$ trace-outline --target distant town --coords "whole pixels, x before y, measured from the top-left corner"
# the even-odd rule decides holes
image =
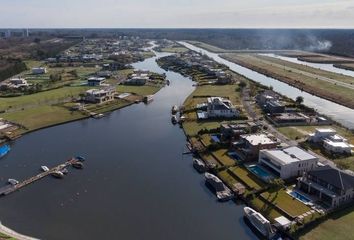
[[[196,170],[195,174],[202,174],[207,187],[219,202],[234,201],[235,208],[245,205],[243,210],[248,226],[260,236],[267,239],[311,239],[312,234],[326,235],[328,231],[342,225],[350,225],[354,215],[354,142],[353,93],[354,73],[350,67],[354,59],[304,51],[282,50],[261,52],[229,51],[201,42],[143,38],[137,36],[121,35],[107,37],[93,36],[57,36],[43,35],[24,30],[5,30],[0,35],[0,99],[0,161],[10,160],[17,147],[12,147],[19,138],[34,131],[88,118],[103,121],[111,112],[140,104],[153,107],[157,95],[166,88],[172,88],[175,83],[165,74],[171,72],[193,80],[193,92],[182,102],[176,102],[162,115],[168,115],[169,125],[180,126],[187,139],[185,151],[179,154],[191,156],[190,162]],[[5,198],[19,183],[23,188],[25,180],[7,181],[1,178],[0,197]],[[164,72],[151,69],[135,68],[134,64],[152,59]],[[33,239],[0,227],[0,239],[10,236],[20,239]],[[348,64],[347,69],[337,68],[342,73],[321,69],[321,64]],[[316,69],[308,58],[310,57],[320,60]],[[77,164],[81,158],[77,157],[66,165]],[[64,167],[59,166],[52,173],[58,174]],[[331,114],[334,109],[343,109],[340,113]],[[348,239],[344,231],[342,237],[337,239]],[[297,58],[305,58],[299,63]]]

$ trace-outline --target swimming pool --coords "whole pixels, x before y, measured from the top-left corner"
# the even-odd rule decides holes
[[[242,161],[242,158],[236,153],[238,152],[233,151],[229,151],[228,153],[228,157],[229,156],[233,159],[237,161],[237,162]]]
[[[296,198],[301,201],[305,203],[309,203],[312,202],[311,199],[308,198],[296,191],[291,191],[289,194],[295,198]]]
[[[257,165],[252,165],[248,166],[248,169],[253,173],[262,179],[266,181],[268,181],[275,178],[274,177],[274,176],[268,172],[264,170],[264,169]]]

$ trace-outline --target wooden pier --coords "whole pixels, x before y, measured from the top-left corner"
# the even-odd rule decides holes
[[[28,185],[44,178],[47,176],[48,176],[57,171],[62,171],[63,169],[76,163],[80,161],[79,160],[75,158],[72,158],[70,159],[64,163],[52,168],[48,171],[39,173],[39,174],[34,176],[19,183],[15,185],[10,185],[0,188],[0,196],[4,196],[12,193]]]

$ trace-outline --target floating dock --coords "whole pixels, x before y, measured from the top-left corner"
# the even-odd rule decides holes
[[[70,159],[64,163],[50,169],[49,170],[49,171],[39,173],[39,174],[34,176],[15,185],[8,185],[1,188],[0,189],[0,197],[3,196],[5,196],[14,192],[30,184],[40,180],[48,176],[57,171],[60,171],[67,167],[72,165],[78,162],[80,162],[81,161],[75,158],[72,158]]]

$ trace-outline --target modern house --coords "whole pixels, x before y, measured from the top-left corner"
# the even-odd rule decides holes
[[[107,102],[114,100],[115,93],[116,93],[114,88],[108,88],[104,89],[91,89],[86,91],[85,100],[85,101],[93,103],[99,104]]]
[[[89,77],[87,81],[88,82],[88,86],[100,86],[104,83],[106,79],[103,77]]]
[[[14,78],[12,78],[9,80],[0,84],[1,86],[2,87],[6,89],[7,88],[12,89],[16,89],[27,88],[29,85],[27,81],[24,78],[18,77]]]
[[[318,158],[314,156],[302,149],[297,147],[290,147],[282,149],[261,150],[259,154],[259,158],[258,163],[270,170],[276,175],[285,180],[291,178],[301,176],[305,172],[312,170],[317,166]]]
[[[323,128],[320,129],[316,129],[315,133],[310,134],[308,140],[308,141],[316,143],[322,143],[323,148],[328,152],[334,154],[352,154],[352,150],[354,147],[352,144],[348,143],[347,139],[337,134],[335,130],[328,128],[329,129]]]
[[[261,134],[253,134],[241,135],[240,138],[240,142],[243,144],[242,151],[245,156],[246,160],[254,160],[258,159],[260,151],[266,149],[275,149],[278,144],[278,142],[274,141],[270,136],[263,133],[259,133]]]
[[[32,68],[32,74],[39,75],[39,74],[43,74],[47,73],[47,69],[44,67],[38,67],[36,68]]]
[[[224,98],[218,97],[209,97],[207,100],[207,112],[208,118],[233,118],[238,117],[240,113],[232,103],[230,100]]]
[[[354,176],[344,172],[338,169],[333,168],[329,166],[322,166],[303,174],[305,175],[298,179],[297,188],[310,195],[314,196],[331,208],[335,208],[347,203],[352,202],[354,198]]]

